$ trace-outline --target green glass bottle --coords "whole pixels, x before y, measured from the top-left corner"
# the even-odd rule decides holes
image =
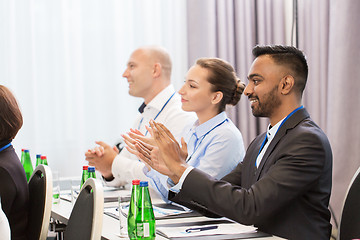
[[[86,181],[88,178],[88,166],[83,166],[83,170],[82,175],[80,189],[81,189],[83,185]]]
[[[95,167],[90,167],[89,165],[88,170],[88,178],[95,178],[96,180]]]
[[[138,211],[136,215],[136,234],[138,239],[149,240],[154,240],[155,238],[156,229],[155,224],[155,219],[148,187],[148,182],[146,181],[141,181],[140,184],[140,194],[138,204]]]
[[[41,164],[48,166],[47,157],[45,156],[41,156]]]
[[[25,149],[22,149],[21,158],[21,164],[24,165],[25,153]]]
[[[27,179],[28,182],[33,172],[33,168],[30,156],[29,150],[24,150],[25,154],[24,165],[23,164],[25,172]]]
[[[37,154],[36,157],[36,167],[41,164],[41,154]]]
[[[140,185],[139,187],[140,181],[141,180],[133,180],[132,183],[132,191],[130,203],[127,220],[128,228],[128,235],[131,240],[135,240],[138,239],[136,233],[136,225],[137,207],[137,203],[139,199],[140,189]]]

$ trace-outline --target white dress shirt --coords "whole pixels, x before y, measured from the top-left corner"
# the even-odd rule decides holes
[[[133,128],[139,129],[144,134],[146,134],[146,130],[145,125],[149,125],[149,121],[157,116],[155,121],[164,124],[172,133],[176,139],[180,139],[181,134],[183,133],[184,129],[189,129],[195,120],[196,118],[196,114],[183,111],[181,107],[181,98],[179,94],[175,92],[173,85],[170,85],[162,91],[144,108],[144,112],[138,115],[134,123]],[[124,148],[115,158],[112,165],[112,173],[114,177],[114,180],[105,182],[108,186],[124,186],[130,183],[134,179],[138,179],[147,181],[151,181],[144,173],[143,169],[146,165],[140,161],[132,154]],[[153,197],[152,185],[150,183],[149,187],[151,196]],[[167,101],[168,101],[165,107],[164,106]],[[155,191],[158,196],[160,195]]]
[[[284,119],[283,119],[280,121],[272,127],[271,126],[270,124],[268,125],[267,132],[266,136],[267,140],[265,144],[262,148],[260,152],[257,157],[256,162],[256,167],[260,167],[259,166],[264,155],[267,149],[275,135],[276,135],[277,131],[281,125]]]

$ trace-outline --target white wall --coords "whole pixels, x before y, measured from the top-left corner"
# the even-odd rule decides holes
[[[63,0],[59,1],[37,0],[1,0],[0,8],[0,83],[10,88],[18,99],[23,114],[24,124],[13,143],[19,155],[22,147],[30,149],[32,160],[35,161],[35,154],[40,153],[48,156],[49,165],[54,169],[60,170],[61,177],[81,176],[81,166],[85,164],[84,153],[89,147],[94,147],[94,140],[102,140],[112,144],[126,131],[132,126],[132,122],[142,101],[128,95],[127,81],[121,76],[125,68],[129,55],[138,46],[152,44],[160,45],[168,49],[173,60],[173,79],[177,88],[181,86],[187,69],[187,55],[185,1],[149,0],[82,0]]]

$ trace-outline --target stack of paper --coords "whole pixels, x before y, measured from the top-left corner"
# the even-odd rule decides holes
[[[179,208],[176,209],[172,208],[166,208],[158,207],[154,205],[153,208],[154,214],[156,219],[161,219],[173,216],[175,216],[191,212],[190,210],[183,210]],[[104,213],[116,218],[120,217],[119,216],[119,210],[117,207],[114,207],[110,208],[104,208]],[[122,208],[122,212],[124,216],[127,216],[129,208],[129,205],[127,205]]]
[[[110,202],[118,202],[118,197],[121,196],[124,200],[127,199],[127,201],[130,201],[131,196],[131,192],[129,190],[125,190],[113,187],[107,187],[109,186],[105,187],[104,188],[104,201],[105,203]]]
[[[258,237],[257,234],[258,233],[256,228],[252,226],[246,226],[241,224],[235,223],[222,223],[220,224],[202,225],[194,226],[188,227],[190,226],[168,227],[157,227],[156,230],[158,234],[169,239],[190,239],[188,238],[195,239],[233,239],[234,237],[238,238],[253,237]]]

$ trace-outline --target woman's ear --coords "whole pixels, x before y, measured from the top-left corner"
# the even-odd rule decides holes
[[[212,103],[215,104],[216,104],[220,103],[223,97],[223,93],[220,91],[212,93],[214,94],[212,99]]]
[[[282,95],[286,95],[293,89],[295,82],[294,77],[290,75],[286,75],[281,81],[280,85],[281,89],[280,90]]]

